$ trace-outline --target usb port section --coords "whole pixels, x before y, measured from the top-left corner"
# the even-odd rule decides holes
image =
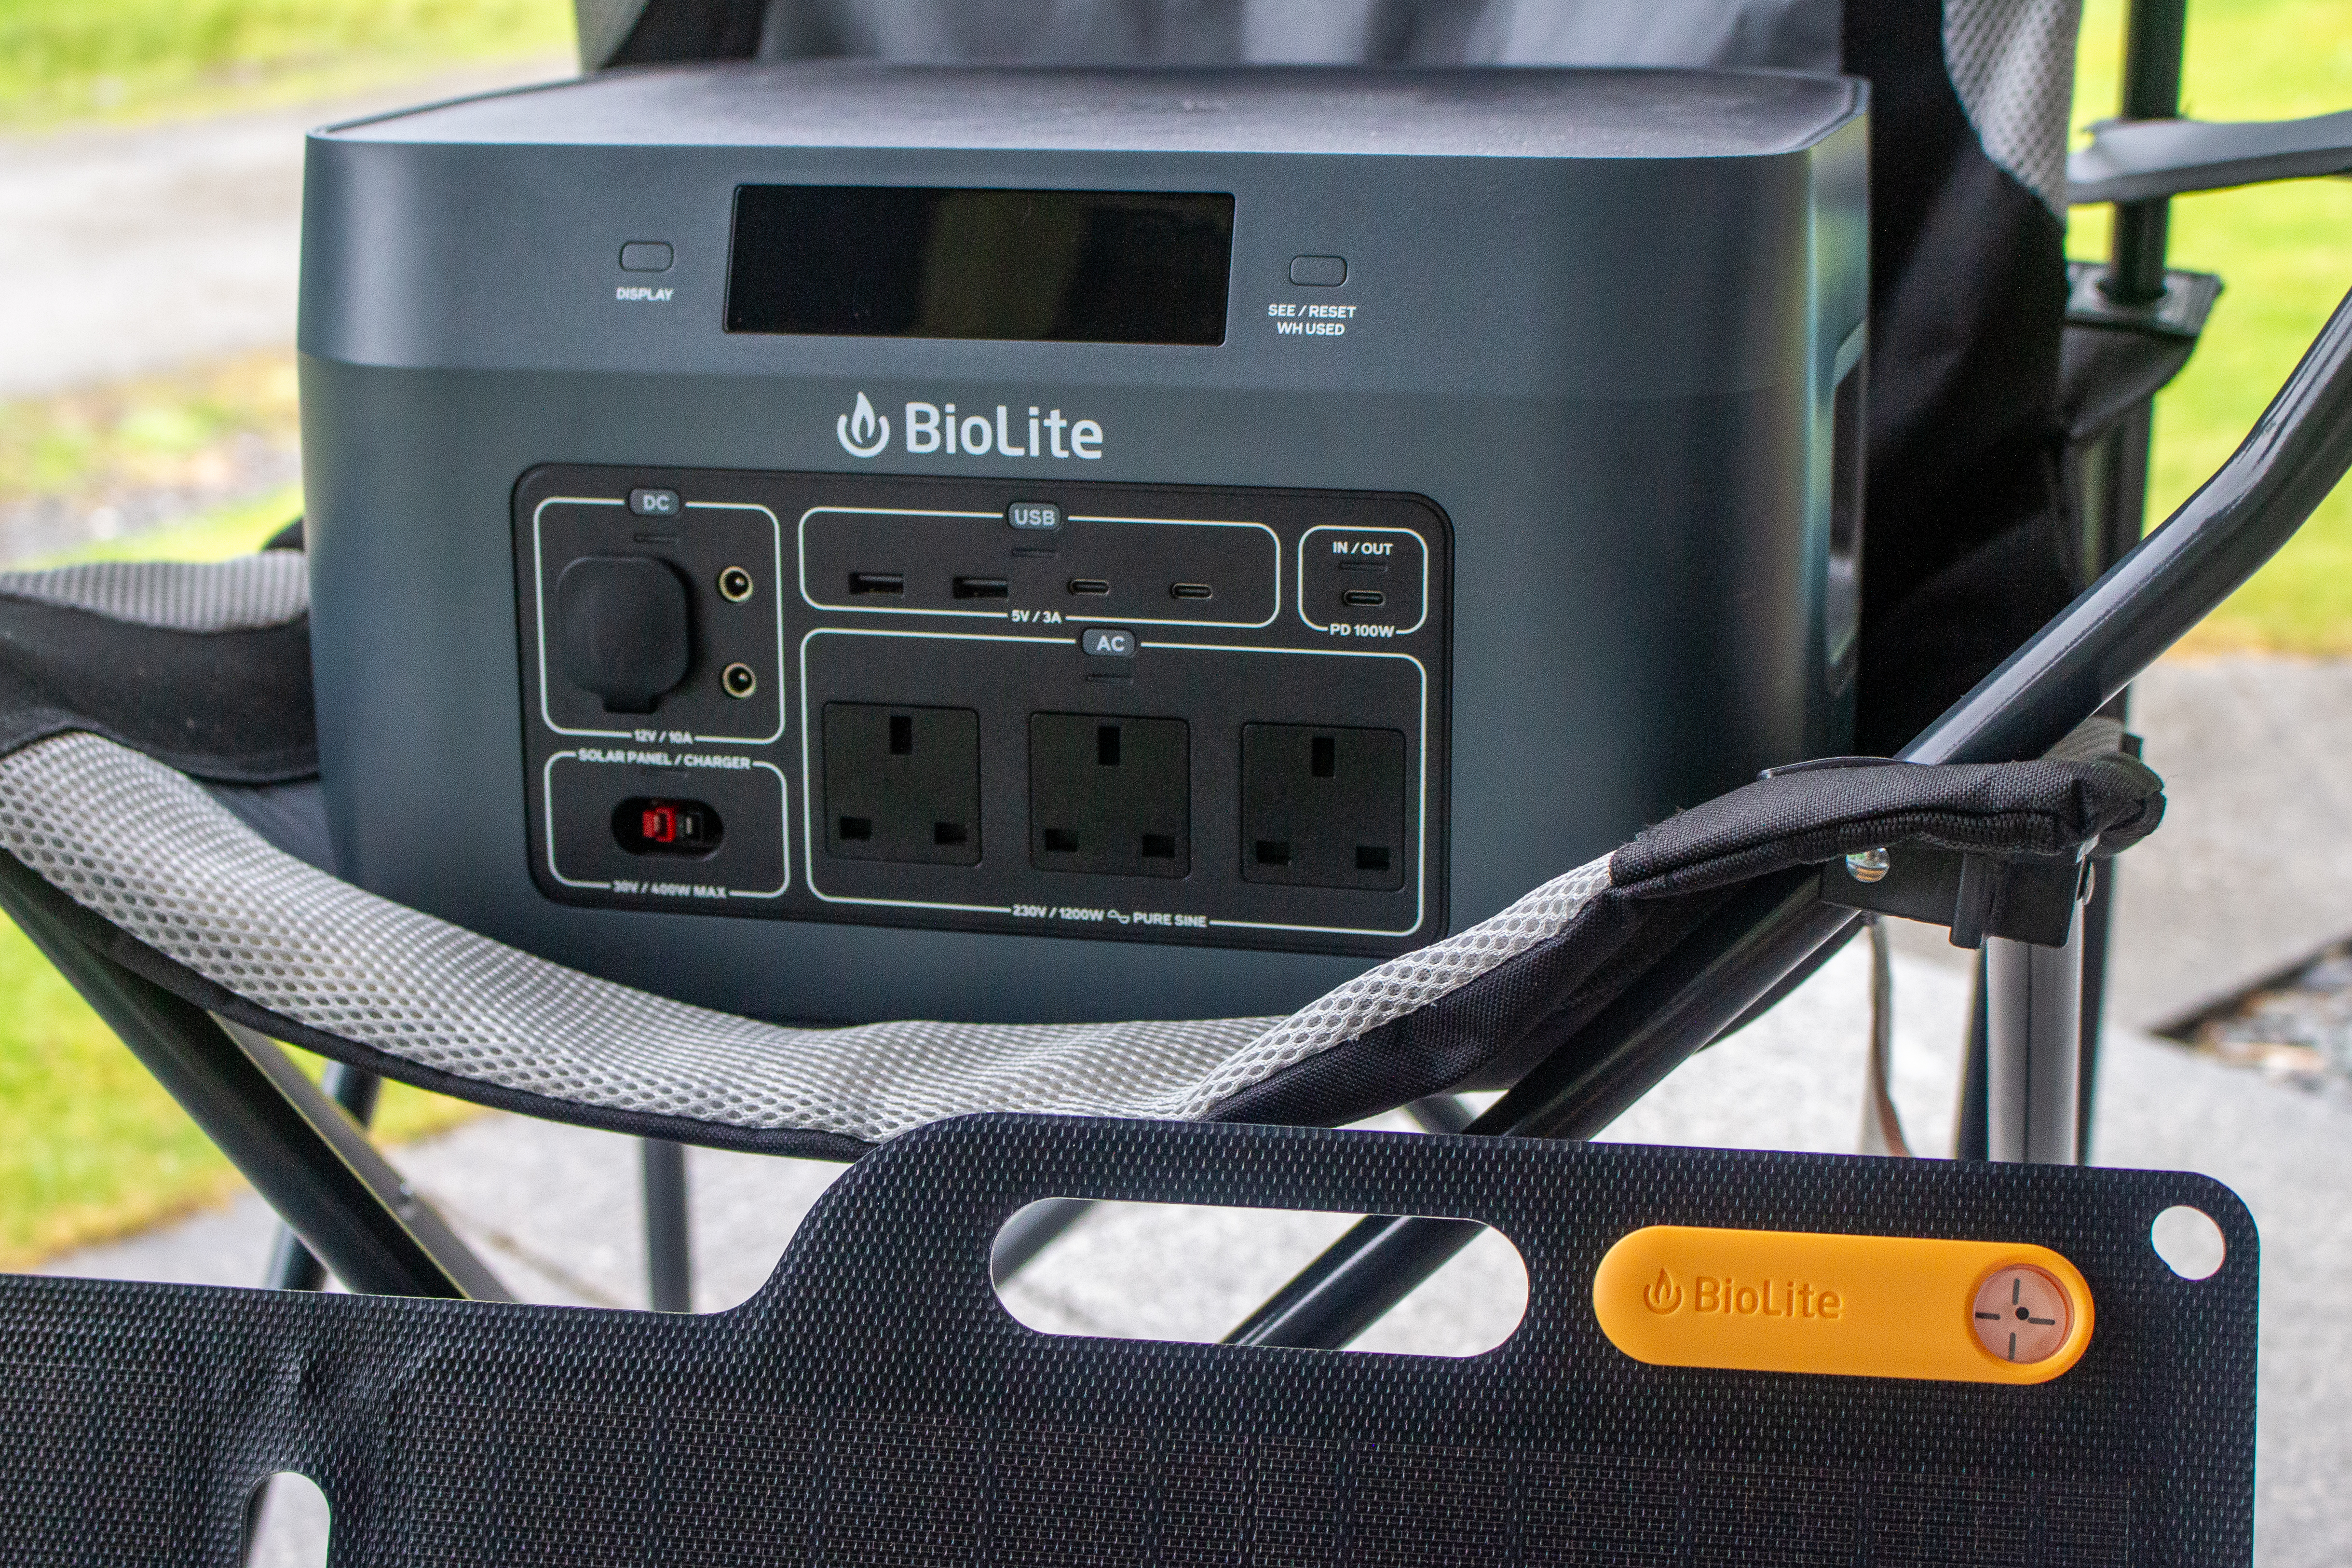
[[[952,594],[956,599],[1003,599],[1009,596],[1009,583],[1007,579],[972,576],[957,576],[952,579]]]
[[[1178,582],[1171,584],[1170,590],[1171,597],[1179,600],[1202,601],[1213,597],[1213,589],[1209,584],[1188,582]]]
[[[1343,592],[1341,598],[1343,605],[1350,607],[1368,608],[1379,607],[1385,603],[1385,594],[1380,590],[1352,589]]]
[[[848,592],[852,596],[869,595],[899,595],[904,594],[904,574],[888,573],[852,572],[848,577]]]
[[[1067,584],[1067,592],[1074,595],[1105,595],[1110,592],[1111,585],[1108,580],[1089,578],[1073,578]]]

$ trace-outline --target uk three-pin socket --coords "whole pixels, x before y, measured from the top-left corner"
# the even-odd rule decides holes
[[[841,858],[953,866],[973,866],[981,860],[978,713],[971,710],[834,702],[823,708],[824,842],[828,854]]]
[[[1030,807],[1032,863],[1041,869],[1177,878],[1189,874],[1189,729],[1181,720],[1035,712],[1030,721]]]
[[[1405,867],[1406,755],[1404,734],[1391,730],[1255,723],[1244,726],[1241,799],[1243,876],[1249,882],[1391,891],[1403,886]]]

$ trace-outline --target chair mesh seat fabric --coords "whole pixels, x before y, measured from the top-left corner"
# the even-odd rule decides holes
[[[2161,820],[2161,781],[2134,762],[2098,758],[1948,767],[1845,765],[1766,779],[1680,814],[1450,938],[1369,969],[1288,1017],[1001,1026],[920,1019],[826,1028],[785,1026],[680,1003],[565,967],[363,890],[318,868],[331,858],[299,834],[261,795],[315,769],[301,557],[289,549],[214,565],[113,563],[0,578],[0,846],[100,943],[129,938],[125,961],[173,993],[259,1031],[454,1095],[653,1136],[847,1157],[931,1121],[1002,1110],[1139,1118],[1342,1122],[1468,1082],[1501,1086],[1555,1045],[1720,889],[1864,847],[1917,842],[1999,856],[2111,852]]]
[[[678,1003],[555,964],[363,891],[271,847],[187,777],[135,752],[89,733],[65,733],[0,758],[0,844],[58,890],[148,947],[267,1012],[443,1075],[574,1105],[750,1130],[799,1130],[875,1142],[945,1116],[988,1109],[1197,1120],[1276,1074],[1420,1008],[1559,932],[1611,881],[1605,857],[1550,881],[1486,922],[1361,974],[1290,1017],[1028,1026],[909,1021],[821,1029],[776,1026]]]
[[[0,594],[87,611],[116,620],[173,631],[205,634],[259,629],[289,624],[308,613],[309,602],[307,563],[299,551],[278,550],[219,563],[97,563],[47,571],[0,573]]]

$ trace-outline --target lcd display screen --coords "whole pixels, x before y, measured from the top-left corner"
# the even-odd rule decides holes
[[[1216,345],[1224,340],[1234,213],[1231,195],[905,187],[745,185],[737,189],[725,323],[730,332],[987,340]]]

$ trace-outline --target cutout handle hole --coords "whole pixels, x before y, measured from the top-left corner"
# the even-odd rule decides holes
[[[1000,1232],[999,1250],[1053,1214],[1055,1237],[1040,1250],[1015,1245],[1024,1262],[995,1280],[999,1300],[1017,1322],[1044,1334],[1215,1344],[1362,1215],[1325,1212],[1119,1202],[1091,1202],[1074,1216],[1077,1200],[1049,1197],[1017,1212]],[[1526,1264],[1507,1237],[1489,1227],[1347,1350],[1455,1358],[1481,1354],[1507,1342],[1524,1318],[1528,1291]]]

